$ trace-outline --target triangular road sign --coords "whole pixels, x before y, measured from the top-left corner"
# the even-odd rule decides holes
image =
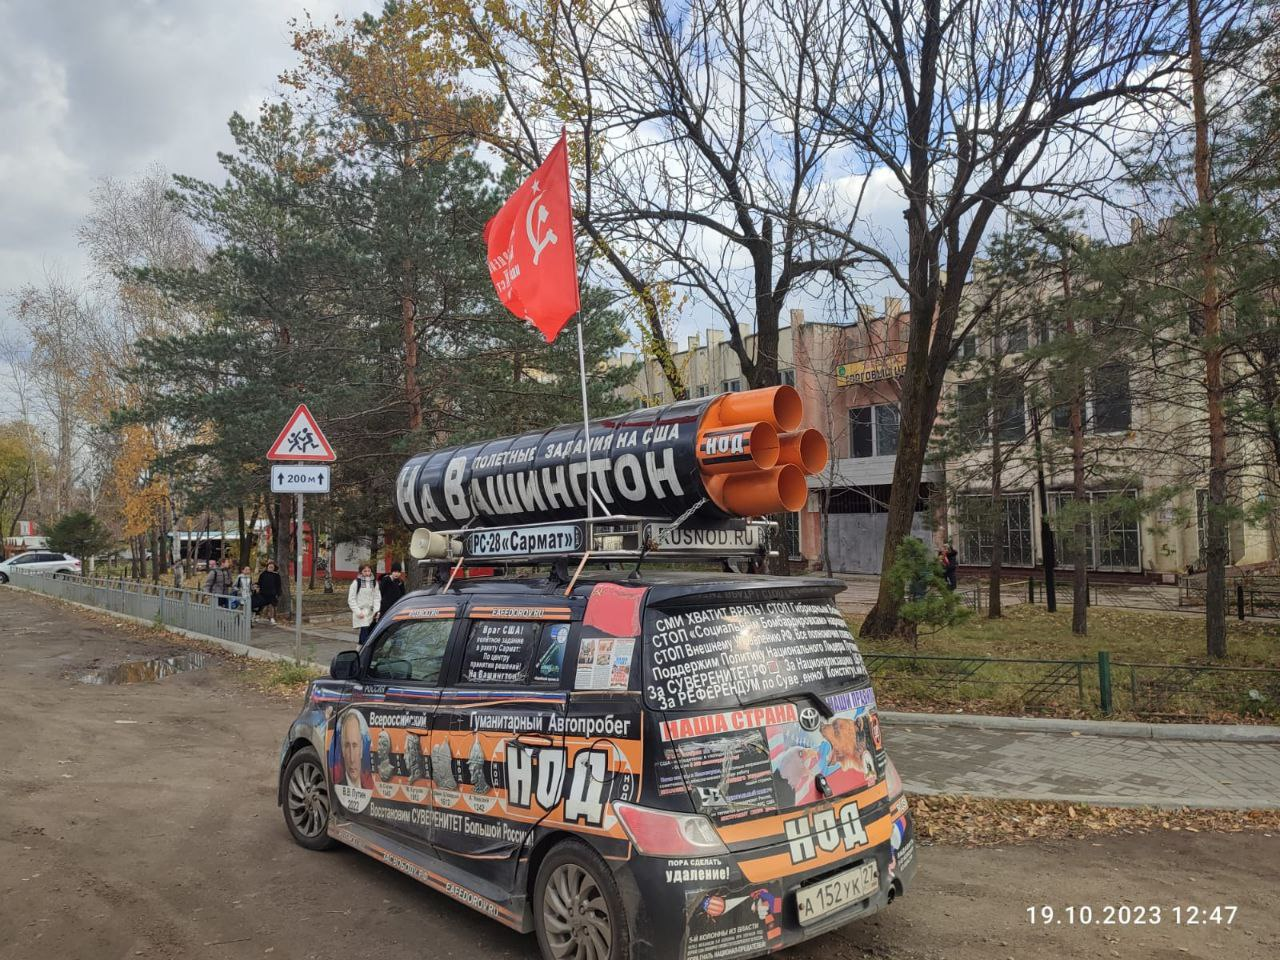
[[[267,459],[274,461],[295,461],[332,462],[337,459],[327,439],[304,402],[298,405],[268,452]]]

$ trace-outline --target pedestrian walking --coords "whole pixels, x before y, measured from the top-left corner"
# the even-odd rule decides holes
[[[377,583],[374,578],[372,565],[366,563],[361,566],[358,578],[351,583],[348,594],[348,605],[352,612],[352,627],[358,631],[358,646],[363,646],[373,628],[380,606],[381,598]]]
[[[393,561],[390,572],[382,576],[379,581],[380,603],[379,611],[376,619],[380,620],[406,592],[405,580],[402,566],[399,561]]]
[[[276,562],[272,560],[267,563],[265,570],[260,573],[257,584],[257,593],[255,600],[258,606],[258,616],[274,626],[276,622],[276,606],[282,592],[282,583]]]
[[[957,586],[958,553],[951,543],[947,542],[944,546],[943,555],[945,559],[944,566],[944,577],[950,590],[955,591]]]
[[[218,598],[217,602],[219,606],[227,607],[233,584],[233,579],[230,559],[225,559],[218,565],[213,560],[204,584],[204,592]]]
[[[253,581],[250,565],[243,565],[232,587],[233,597],[230,605],[231,609],[239,609],[246,598],[250,598],[253,590],[257,588]]]

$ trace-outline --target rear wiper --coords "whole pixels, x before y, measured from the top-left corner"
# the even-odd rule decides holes
[[[827,702],[823,697],[811,691],[805,691],[802,695],[806,697],[812,701],[819,711],[826,719],[832,719],[835,715],[835,711]]]
[[[792,695],[779,695],[763,697],[757,700],[739,701],[740,708],[750,707],[803,698],[809,699],[826,719],[834,718],[835,712],[823,697],[811,691],[802,691]]]

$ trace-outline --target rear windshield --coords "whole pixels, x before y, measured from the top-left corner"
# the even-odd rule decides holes
[[[829,598],[649,610],[647,616],[644,649],[646,675],[645,694],[649,707],[666,711],[740,706],[803,692],[817,693],[866,681],[865,665],[843,617]]]

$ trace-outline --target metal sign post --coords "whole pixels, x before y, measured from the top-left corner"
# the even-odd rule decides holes
[[[303,565],[305,533],[304,522],[304,500],[307,493],[327,492],[329,488],[329,464],[337,457],[306,404],[299,404],[266,454],[271,463],[271,491],[278,493],[292,493],[295,497],[296,517],[294,656],[296,662],[301,662],[302,642]],[[302,464],[327,464],[322,466],[311,466]]]
[[[304,541],[304,503],[305,495],[301,493],[294,494],[296,505],[296,551],[295,568],[296,572],[295,595],[295,629],[294,648],[295,662],[301,662],[302,640],[303,559]]]

